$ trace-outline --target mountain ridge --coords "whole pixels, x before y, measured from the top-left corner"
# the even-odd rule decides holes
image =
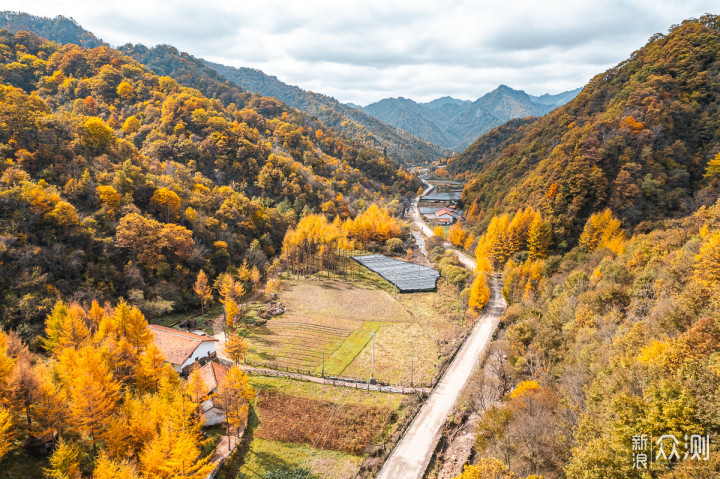
[[[572,99],[581,89],[563,92],[553,95],[532,96],[521,90],[515,90],[502,83],[494,90],[473,101],[461,100],[446,96],[424,103],[419,103],[407,98],[386,98],[362,107],[364,111],[383,121],[443,147],[456,151],[462,151],[484,133],[512,119],[530,116],[541,116]]]
[[[449,156],[450,151],[395,128],[360,110],[343,104],[329,96],[303,90],[298,87],[285,84],[278,79],[259,70],[246,67],[236,68],[211,62],[180,51],[174,46],[162,44],[152,47],[128,43],[117,48],[144,64],[151,66],[158,74],[172,76],[180,70],[182,77],[177,79],[184,85],[199,88],[218,82],[229,82],[250,92],[272,97],[317,118],[327,125],[360,142],[385,154],[397,162],[405,165],[424,164]],[[4,11],[0,13],[0,28],[6,28],[15,34],[18,30],[27,30],[60,43],[74,43],[82,46],[93,47],[107,44],[90,32],[81,27],[75,20],[60,16],[53,18],[35,16],[25,13]]]

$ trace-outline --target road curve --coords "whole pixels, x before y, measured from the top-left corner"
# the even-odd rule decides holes
[[[478,319],[475,326],[444,375],[411,424],[403,437],[386,461],[376,479],[422,479],[439,439],[440,430],[455,406],[460,394],[480,360],[491,339],[499,320],[506,306],[500,290],[500,285],[494,278],[491,290],[491,297],[483,313]]]

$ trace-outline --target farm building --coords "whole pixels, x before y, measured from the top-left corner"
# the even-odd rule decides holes
[[[453,208],[444,207],[439,209],[435,213],[435,220],[440,224],[452,224],[458,221],[463,220],[462,214],[462,210],[457,211]]]
[[[436,283],[441,274],[436,270],[428,267],[405,261],[395,259],[379,254],[359,256],[352,257],[352,259],[372,271],[378,274],[386,280],[396,286],[400,293],[408,293],[432,291],[436,291]]]
[[[208,336],[200,335],[180,330],[157,325],[149,325],[149,329],[154,335],[154,343],[161,351],[177,372],[182,373],[184,368],[191,365],[196,361],[215,353],[217,339]]]
[[[204,389],[200,393],[201,397],[205,398],[201,405],[203,415],[205,418],[205,425],[209,426],[222,423],[225,419],[225,415],[219,406],[216,394],[220,386],[224,381],[229,367],[218,362],[213,361],[209,361],[199,369],[199,373],[203,381]]]
[[[422,197],[421,201],[425,203],[444,204],[453,204],[459,201],[461,196],[461,191],[452,191],[450,192],[446,192],[430,194]]]

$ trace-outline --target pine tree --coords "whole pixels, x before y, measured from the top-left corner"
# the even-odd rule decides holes
[[[208,279],[204,271],[200,270],[197,276],[197,278],[193,289],[196,294],[200,300],[201,304],[201,315],[204,316],[204,305],[206,301],[212,301],[212,291],[208,283]]]
[[[79,304],[73,303],[67,309],[67,311],[61,323],[61,329],[58,336],[58,347],[62,348],[66,348],[70,347],[76,349],[81,348],[88,344],[91,338],[90,331],[86,323],[86,313]]]
[[[52,312],[47,316],[45,324],[45,336],[42,341],[44,347],[47,351],[52,352],[59,346],[60,337],[63,322],[67,313],[67,307],[64,302],[58,301],[54,306]]]
[[[200,405],[201,401],[206,394],[208,388],[201,375],[198,367],[193,368],[193,369],[188,377],[185,392],[191,399],[195,406],[196,413],[199,418],[201,417],[200,410]]]

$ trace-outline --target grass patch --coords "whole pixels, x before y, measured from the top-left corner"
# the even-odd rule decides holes
[[[265,394],[266,391],[273,392],[281,392],[292,396],[323,401],[336,401],[347,393],[344,403],[357,405],[374,406],[396,409],[401,407],[403,396],[398,394],[391,394],[374,391],[344,388],[334,386],[295,380],[284,378],[257,376],[250,376],[250,383],[257,389],[264,391],[259,394]]]
[[[255,438],[252,442],[246,457],[246,462],[238,471],[250,478],[262,478],[269,472],[284,467],[288,468],[301,467],[306,468],[320,477],[330,479],[346,479],[354,476],[360,467],[363,457],[335,451],[316,449],[305,445]]]
[[[330,356],[326,356],[325,365],[325,375],[341,375],[367,345],[371,339],[370,333],[378,330],[382,323],[373,321],[366,321],[348,337]],[[322,368],[317,368],[314,373],[320,373]]]

